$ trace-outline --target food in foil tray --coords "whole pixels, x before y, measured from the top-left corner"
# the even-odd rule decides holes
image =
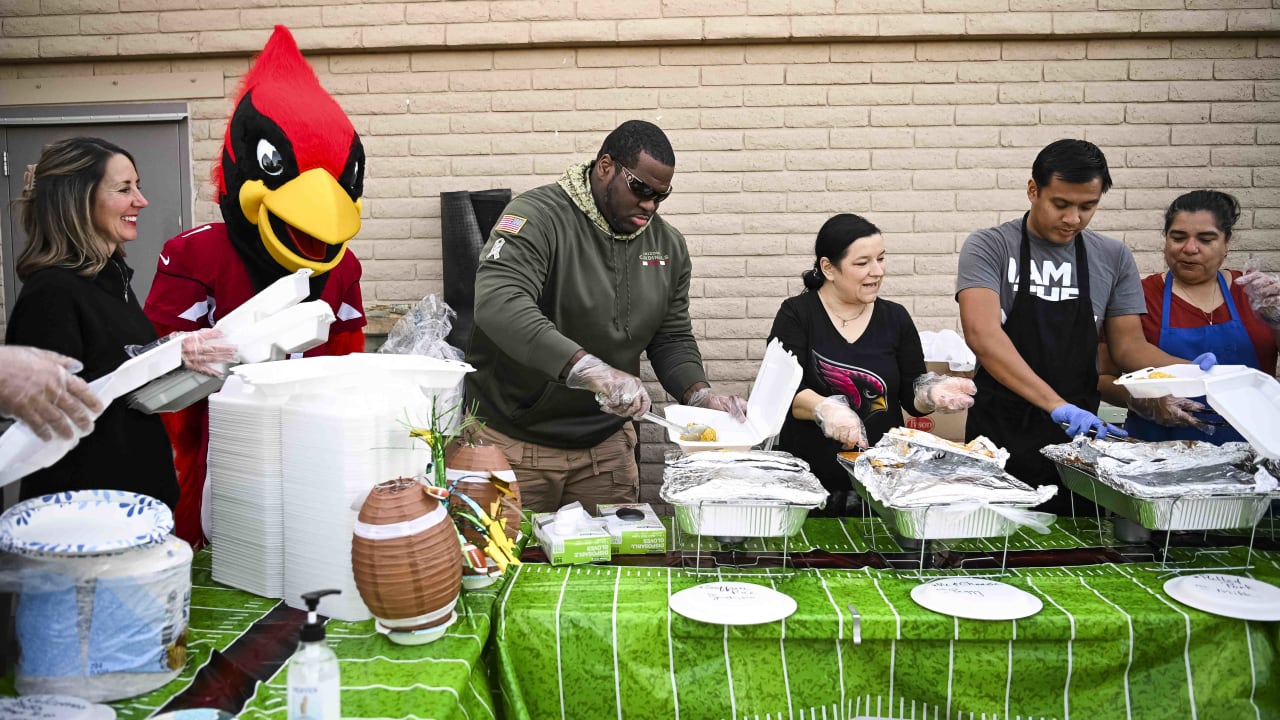
[[[961,443],[950,441],[924,431],[903,427],[897,427],[889,430],[882,438],[881,445],[887,440],[900,446],[904,454],[909,446],[920,446],[989,463],[995,463],[1003,467],[1009,456],[1008,451],[997,446],[986,437],[980,436],[967,443]]]
[[[1119,491],[1139,498],[1153,498],[1201,495],[1244,494],[1275,492],[1278,485],[1276,478],[1258,460],[1248,443],[1226,443],[1222,445],[1190,440],[1137,443],[1090,439],[1082,436],[1070,442],[1048,446],[1040,452],[1056,462],[1083,470]]]
[[[936,445],[945,441],[935,437],[937,444],[920,437],[929,434],[915,431],[911,443],[903,443],[894,431],[889,431],[875,447],[861,454],[853,463],[855,477],[877,501],[894,508],[904,508],[975,502],[991,504],[1037,505],[1053,497],[1057,490],[1055,486],[1033,488],[993,465],[993,459],[1001,454],[1007,456],[1007,451],[990,445],[974,447],[985,453],[979,457],[974,451],[962,452]]]
[[[785,452],[767,451],[726,451],[696,453],[670,459],[664,471],[664,480],[660,494],[664,501],[674,504],[714,503],[763,504],[773,503],[817,507],[825,501],[827,492],[805,462]]]

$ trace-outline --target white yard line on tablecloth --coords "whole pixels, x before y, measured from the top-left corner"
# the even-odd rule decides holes
[[[1070,707],[1069,694],[1073,671],[1074,658],[1073,654],[1076,635],[1076,623],[1073,615],[1063,607],[1047,592],[1037,587],[1029,574],[1026,579],[1029,586],[1041,594],[1060,611],[1067,616],[1070,626],[1070,634],[1067,647],[1067,675],[1065,680],[1063,693],[1064,713],[1063,720],[1070,720]]]
[[[1102,600],[1124,615],[1128,628],[1128,655],[1124,675],[1124,687],[1126,714],[1126,718],[1132,719],[1132,713],[1129,676],[1133,661],[1134,647],[1134,632],[1132,616],[1116,603],[1112,601],[1097,589],[1090,586],[1082,576],[1079,580],[1082,585],[1090,590]]]
[[[679,720],[679,705],[673,644],[671,629],[672,621],[672,611],[668,603],[666,614],[667,622],[667,638],[669,666],[673,696],[674,720]],[[673,569],[667,568],[667,582],[668,598],[672,596],[671,578]]]
[[[889,682],[889,697],[891,705],[894,694],[896,675],[896,643],[902,638],[902,623],[901,618],[897,610],[888,599],[881,587],[877,578],[871,577],[872,581],[878,592],[895,617],[895,635],[891,642],[891,648]]]
[[[823,589],[836,614],[838,622],[838,632],[835,641],[837,653],[837,657],[841,704],[844,705],[846,692],[842,646],[844,635],[843,612],[838,606],[820,569],[815,569],[814,572],[822,584]]]
[[[1197,720],[1197,713],[1194,692],[1194,684],[1189,653],[1191,638],[1191,624],[1189,616],[1179,608],[1167,601],[1159,594],[1144,584],[1122,567],[1116,566],[1117,570],[1127,577],[1136,585],[1144,590],[1164,604],[1179,613],[1184,619],[1186,638],[1184,645],[1184,665],[1186,670],[1191,714],[1192,720]]]
[[[618,599],[622,569],[616,567],[614,590],[612,602],[611,614],[612,651],[614,683],[615,689],[615,701],[618,720],[622,720],[622,706],[620,694],[620,680],[618,650],[617,614],[618,606]]]
[[[794,714],[785,649],[785,642],[787,623],[787,618],[783,618],[781,622],[781,628],[779,642],[779,646],[785,693],[786,693],[788,709],[788,717],[793,717]],[[765,568],[765,574],[769,581],[771,590],[777,591],[776,585],[773,579],[769,568]]]
[[[556,606],[555,615],[556,645],[555,644],[556,658],[557,680],[559,699],[561,720],[566,720],[565,708],[564,683],[562,671],[561,630],[561,611],[569,580],[572,575],[572,570],[564,572],[564,579]]]
[[[946,699],[946,717],[951,717],[953,685],[955,644],[959,639],[959,632],[958,617],[953,615],[953,625],[954,623],[953,637],[949,642],[949,650]]]

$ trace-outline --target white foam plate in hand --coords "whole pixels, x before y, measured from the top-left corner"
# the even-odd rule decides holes
[[[72,555],[91,555],[113,552],[163,541],[173,529],[173,512],[162,502],[149,496],[117,490],[81,490],[56,493],[30,499],[13,506],[0,517],[0,550],[27,556]]]
[[[935,581],[914,587],[910,593],[913,601],[925,608],[940,614],[975,620],[1013,620],[1033,616],[1042,609],[1043,603],[1038,597],[1008,584],[979,578],[954,577]]]
[[[765,586],[741,582],[715,582],[695,586],[675,593],[669,599],[669,606],[671,610],[689,619],[712,624],[731,625],[752,625],[778,621],[790,616],[797,608],[797,602],[789,596]]]
[[[1236,619],[1269,622],[1280,621],[1280,589],[1273,585],[1247,577],[1212,573],[1176,576],[1165,583],[1164,590],[1170,597],[1187,606],[1213,614]]]
[[[1147,368],[1122,375],[1114,382],[1125,387],[1133,397],[1144,398],[1162,397],[1171,395],[1177,397],[1199,397],[1205,395],[1205,381],[1237,374],[1249,370],[1245,365],[1217,365],[1204,372],[1195,364],[1177,364],[1154,368]],[[1161,373],[1172,377],[1150,378],[1152,373]]]

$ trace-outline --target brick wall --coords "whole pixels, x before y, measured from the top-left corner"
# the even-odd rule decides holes
[[[1133,246],[1143,272],[1159,270],[1161,210],[1180,192],[1206,186],[1234,192],[1245,207],[1233,245],[1232,262],[1258,255],[1269,270],[1280,268],[1280,5],[1264,0],[675,0],[627,3],[519,2],[330,3],[212,0],[0,0],[0,86],[37,77],[102,77],[218,71],[229,94],[276,22],[290,23],[324,85],[351,116],[369,154],[363,231],[351,245],[365,265],[364,293],[368,303],[406,303],[441,289],[439,192],[507,186],[518,192],[552,180],[572,161],[595,153],[605,133],[627,118],[646,118],[665,128],[677,150],[676,191],[661,212],[686,234],[694,260],[692,314],[709,373],[716,385],[745,393],[778,303],[800,289],[799,273],[810,265],[814,232],[831,213],[862,212],[884,229],[891,262],[884,295],[907,306],[921,329],[959,328],[952,293],[957,252],[968,231],[1022,214],[1029,165],[1039,147],[1062,136],[1084,137],[1105,148],[1116,180],[1093,224]],[[231,105],[225,98],[192,98],[194,178],[207,179]],[[644,427],[647,500],[663,449],[656,428]],[[207,184],[197,187],[197,222],[218,219]]]

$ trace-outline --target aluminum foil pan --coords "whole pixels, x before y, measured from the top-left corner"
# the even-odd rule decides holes
[[[675,516],[681,531],[689,534],[715,537],[728,541],[736,541],[750,537],[790,537],[799,532],[808,514],[810,507],[779,504],[736,504],[704,502],[674,505]]]
[[[1090,440],[1082,437],[1067,443],[1048,446],[1041,453],[1055,462],[1079,468],[1126,495],[1147,499],[1195,496],[1215,496],[1271,492],[1277,489],[1275,477],[1252,466],[1256,456],[1247,443],[1227,443],[1220,446],[1200,441],[1176,441],[1137,443]]]
[[[664,480],[660,493],[663,500],[674,505],[704,503],[782,505],[817,507],[827,500],[827,492],[805,462],[785,452],[748,451],[744,452],[702,452],[669,459],[664,471]]]
[[[839,461],[849,473],[854,490],[893,531],[902,537],[919,540],[940,540],[997,537],[1005,537],[1017,531],[1019,524],[990,507],[994,505],[1028,511],[1035,504],[992,503],[982,504],[971,502],[956,504],[940,504],[902,508],[890,506],[875,497],[855,473],[855,462],[839,456]]]
[[[1059,474],[1065,486],[1073,492],[1101,506],[1150,530],[1171,531],[1196,531],[1250,528],[1257,524],[1265,513],[1272,499],[1280,496],[1276,493],[1261,494],[1252,492],[1229,495],[1190,495],[1153,498],[1130,495],[1101,480],[1086,468],[1054,459]]]

